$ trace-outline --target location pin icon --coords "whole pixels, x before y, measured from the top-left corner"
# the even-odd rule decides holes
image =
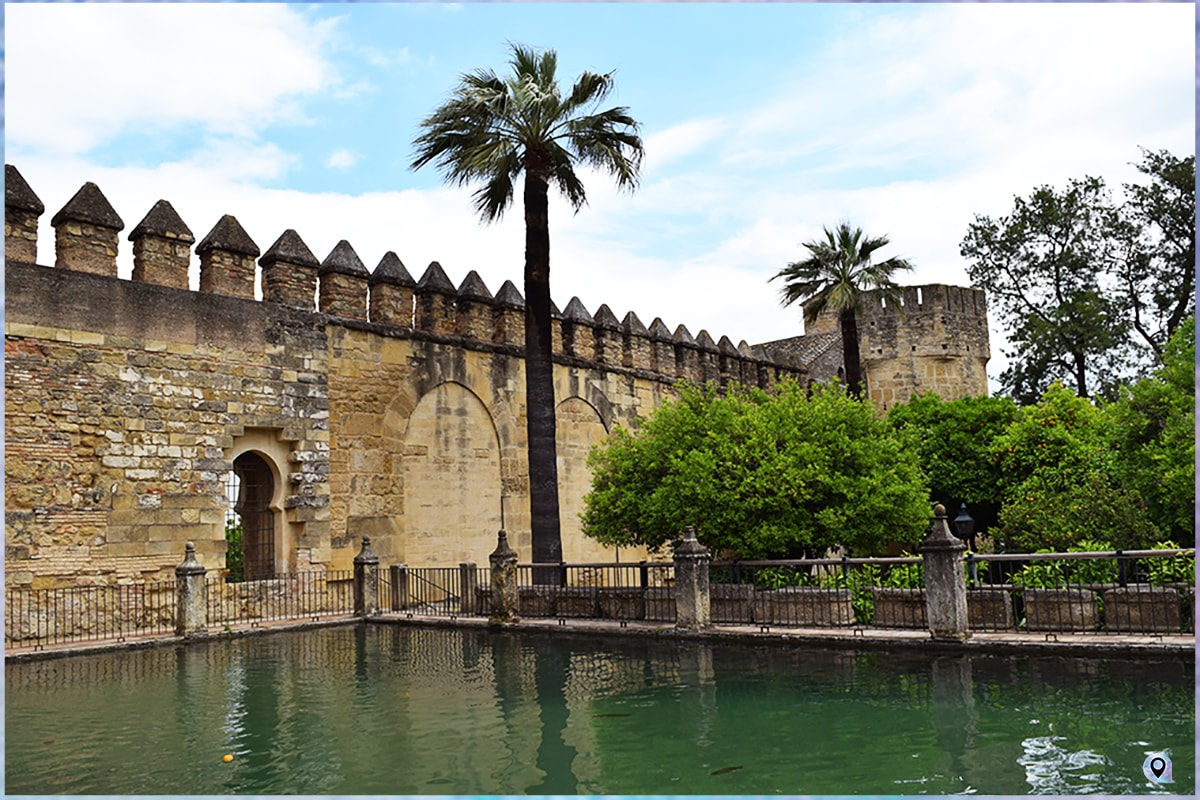
[[[1149,753],[1143,764],[1143,771],[1148,780],[1156,784],[1164,784],[1173,783],[1172,768],[1170,759],[1166,752]]]

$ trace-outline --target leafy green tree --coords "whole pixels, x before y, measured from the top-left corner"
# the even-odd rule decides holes
[[[1195,317],[1185,319],[1163,349],[1163,366],[1150,376],[1122,389],[1118,401],[1106,407],[1105,412],[1112,424],[1115,450],[1114,473],[1118,482],[1136,492],[1145,500],[1150,517],[1166,536],[1179,541],[1192,541],[1195,530]]]
[[[412,163],[414,170],[434,162],[449,182],[461,185],[484,183],[474,194],[475,207],[485,222],[497,221],[513,201],[515,182],[524,174],[523,198],[526,238],[524,277],[526,398],[533,560],[539,563],[557,563],[561,557],[552,365],[548,191],[553,184],[577,211],[587,202],[584,187],[574,169],[579,164],[612,174],[620,188],[635,188],[644,151],[637,124],[624,106],[595,111],[614,87],[613,75],[583,72],[566,95],[560,91],[556,77],[557,57],[554,51],[539,52],[521,45],[512,45],[511,76],[503,80],[489,69],[463,75],[451,98],[420,123],[424,132],[413,141],[418,154]]]
[[[993,443],[1019,415],[1017,405],[1009,397],[968,397],[946,402],[934,393],[925,393],[890,409],[886,418],[896,429],[905,431],[915,441],[921,468],[929,485],[933,502],[944,504],[953,518],[962,502],[966,502],[981,534],[994,525],[1000,504],[998,489],[998,465],[993,456]]]
[[[1150,179],[1148,183],[1124,184],[1126,200],[1121,212],[1124,225],[1122,233],[1126,255],[1117,265],[1116,276],[1124,290],[1132,326],[1155,354],[1158,363],[1162,363],[1164,344],[1195,311],[1195,157],[1178,158],[1165,150],[1156,153],[1142,150],[1143,159],[1136,167]]]
[[[1111,421],[1089,400],[1056,383],[1051,385],[1037,404],[1023,407],[1019,417],[994,443],[994,457],[999,468],[998,490],[1003,504],[995,537],[1011,552],[1031,552],[1046,548],[1061,551],[1083,540],[1104,540],[1126,549],[1162,538],[1138,493],[1116,481]]]
[[[654,550],[676,541],[684,525],[695,525],[699,540],[718,553],[740,558],[761,558],[817,554],[842,543],[857,552],[877,552],[891,539],[915,545],[929,527],[930,509],[912,441],[876,416],[870,405],[852,398],[838,385],[814,387],[811,397],[794,382],[781,384],[773,396],[759,390],[731,390],[723,395],[713,388],[681,387],[681,399],[663,404],[632,433],[620,428],[590,455],[594,481],[582,514],[584,533],[608,545],[647,545]]]
[[[1119,256],[1117,246],[1118,218],[1102,179],[1071,180],[1064,191],[1042,185],[1027,198],[1015,198],[1012,214],[996,219],[977,215],[960,246],[972,282],[987,291],[990,303],[998,309],[1016,357],[1000,378],[1001,386],[1020,403],[1031,403],[1055,379],[1071,383],[1080,397],[1089,397],[1097,390],[1112,393],[1117,377],[1126,372],[1133,357],[1129,347],[1129,325],[1120,299],[1105,291],[1101,275],[1114,270]]]
[[[825,240],[813,240],[802,245],[810,252],[804,260],[790,263],[770,279],[784,279],[780,301],[785,307],[799,301],[803,304],[805,324],[810,326],[824,310],[829,309],[838,313],[847,386],[851,395],[858,396],[862,393],[862,376],[856,313],[861,310],[861,294],[869,290],[880,290],[885,298],[894,299],[897,295],[897,286],[891,279],[895,272],[913,269],[912,264],[903,258],[895,257],[878,262],[871,261],[874,253],[889,243],[887,236],[864,238],[862,230],[841,222],[834,231],[824,228]]]

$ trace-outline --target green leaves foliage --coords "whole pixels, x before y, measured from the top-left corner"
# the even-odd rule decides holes
[[[1116,244],[1118,219],[1102,179],[1071,180],[1063,191],[1046,185],[1038,188],[1027,198],[1015,198],[1011,214],[997,218],[977,216],[960,246],[972,283],[987,290],[990,305],[999,311],[1010,343],[1019,355],[1000,377],[1002,387],[1021,403],[1033,402],[1041,391],[1054,379],[1069,383],[1084,397],[1110,385],[1109,376],[1118,374],[1127,355],[1121,349],[1128,340],[1129,324],[1117,297],[1103,290],[1101,275],[1115,269],[1118,253]]]
[[[1138,493],[1146,504],[1149,514],[1163,533],[1180,540],[1194,539],[1195,498],[1195,318],[1191,317],[1182,323],[1163,349],[1163,366],[1152,375],[1122,389],[1116,402],[1105,408],[1113,426],[1114,476],[1119,483]]]
[[[608,442],[592,451],[593,488],[585,500],[584,533],[606,544],[643,545],[656,549],[675,541],[684,525],[695,525],[699,540],[720,555],[736,558],[767,558],[817,553],[842,543],[861,553],[880,550],[888,540],[918,542],[929,523],[929,508],[912,441],[876,417],[870,405],[849,397],[839,385],[814,387],[811,397],[793,382],[781,384],[773,396],[759,390],[730,389],[724,396],[714,388],[681,387],[680,400],[664,404],[633,433],[618,428]]]
[[[1046,546],[1061,551],[1084,539],[1104,539],[1126,549],[1159,538],[1159,530],[1147,513],[1139,493],[1115,481],[1112,422],[1098,407],[1057,383],[1047,390],[1038,404],[1021,409],[1021,415],[994,444],[994,456],[1000,468],[999,489],[1004,504],[996,537],[1006,543],[1008,551],[1032,551]]]
[[[1022,404],[1031,403],[1055,379],[1073,387],[1080,396],[1114,397],[1117,385],[1163,362],[1163,345],[1195,311],[1195,158],[1142,150],[1142,161],[1136,165],[1144,180],[1123,186],[1123,200],[1117,203],[1101,179],[1089,177],[1069,181],[1065,187],[1038,186],[1027,198],[1016,197],[1010,214],[1000,217],[977,216],[960,245],[972,283],[987,290],[990,307],[999,312],[1015,357],[1000,378],[1002,387]]]
[[[946,402],[936,394],[926,393],[894,406],[888,413],[888,420],[897,430],[906,432],[916,444],[920,464],[930,486],[932,499],[953,512],[952,500],[958,500],[973,504],[998,501],[998,467],[993,455],[993,442],[1019,415],[1017,405],[1009,397],[969,397]]]

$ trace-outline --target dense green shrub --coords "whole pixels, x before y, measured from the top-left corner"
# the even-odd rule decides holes
[[[695,526],[699,540],[717,553],[734,558],[790,557],[821,554],[831,547],[844,544],[858,553],[879,552],[890,539],[915,544],[930,524],[928,497],[910,435],[892,429],[868,404],[850,397],[839,385],[813,387],[811,395],[793,382],[784,382],[771,394],[758,390],[681,387],[681,397],[658,408],[633,433],[621,428],[590,454],[593,482],[582,517],[584,533],[606,544],[645,545],[655,550],[675,541],[686,524]]]

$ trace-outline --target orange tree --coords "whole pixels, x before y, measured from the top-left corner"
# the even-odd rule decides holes
[[[700,541],[718,554],[739,558],[793,557],[819,554],[836,545],[846,545],[859,555],[879,552],[890,539],[914,547],[928,529],[931,511],[912,439],[877,416],[870,404],[850,397],[840,385],[814,386],[810,394],[793,382],[784,382],[771,394],[758,390],[681,387],[681,397],[658,408],[632,432],[619,428],[590,454],[593,482],[582,518],[585,534],[609,545],[645,545],[655,550],[677,541],[683,526],[694,525]]]
[[[1081,398],[1058,382],[1050,385],[1037,404],[1023,407],[1019,418],[994,440],[993,458],[998,467],[998,491],[1002,501],[996,538],[1005,543],[1009,551],[1063,550],[1084,539],[1109,541],[1116,547],[1148,546],[1161,537],[1139,492],[1117,481],[1114,422],[1087,398]]]

